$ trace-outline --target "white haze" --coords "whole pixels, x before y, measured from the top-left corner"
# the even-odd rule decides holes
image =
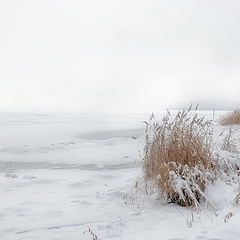
[[[224,0],[180,1],[174,0],[101,0],[43,0],[39,1],[25,0],[1,0],[0,5],[0,110],[7,111],[19,110],[30,111],[34,109],[41,111],[135,111],[155,110],[188,101],[194,101],[215,102],[217,107],[221,108],[221,103],[239,103],[240,87],[240,44],[240,30],[239,26],[240,18],[240,2],[233,0],[228,1]]]

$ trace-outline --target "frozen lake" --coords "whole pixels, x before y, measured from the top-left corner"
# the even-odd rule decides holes
[[[209,213],[204,213],[201,220],[192,228],[187,228],[186,221],[180,212],[187,215],[187,210],[160,204],[155,200],[139,196],[141,200],[135,200],[139,197],[133,194],[130,198],[131,205],[125,202],[126,196],[130,196],[135,183],[141,175],[140,161],[144,140],[144,121],[149,119],[149,114],[53,114],[23,113],[0,113],[0,189],[1,193],[0,204],[0,239],[9,240],[37,239],[52,240],[56,239],[61,240],[69,239],[73,240],[86,239],[92,239],[89,233],[82,234],[90,228],[98,235],[99,239],[201,239],[239,239],[238,218],[234,219],[231,224],[224,224],[221,218],[216,216],[205,217]],[[226,196],[220,194],[216,202],[220,207]],[[221,127],[216,124],[216,134],[227,129],[227,127]],[[212,120],[213,112],[199,112]],[[225,112],[215,112],[215,121],[219,116]],[[224,191],[229,192],[227,185]]]

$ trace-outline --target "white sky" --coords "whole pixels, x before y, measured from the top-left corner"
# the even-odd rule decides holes
[[[240,90],[240,0],[234,0],[119,0],[0,0],[0,110],[31,110],[35,108],[40,111],[143,111],[148,110],[153,111],[180,102],[197,100],[227,102],[239,102]]]

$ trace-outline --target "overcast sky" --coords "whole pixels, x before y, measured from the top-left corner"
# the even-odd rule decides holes
[[[228,102],[239,103],[240,85],[240,0],[234,0],[89,0],[0,0],[0,110],[7,111],[21,110],[28,111],[35,109],[42,111],[143,111],[148,110],[153,111],[172,105],[188,101],[203,101],[219,103]]]

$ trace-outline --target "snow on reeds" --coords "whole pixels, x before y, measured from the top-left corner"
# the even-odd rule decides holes
[[[193,114],[190,107],[188,110],[179,111],[172,121],[170,112],[162,119],[162,122],[155,120],[154,115],[146,125],[145,146],[143,160],[143,166],[144,178],[146,186],[146,190],[149,194],[154,188],[164,196],[167,197],[168,201],[176,203],[181,206],[199,206],[200,199],[206,199],[204,192],[206,184],[215,180],[219,169],[217,161],[214,157],[212,149],[212,122],[204,119],[204,117],[199,117],[197,113]]]
[[[237,140],[233,137],[233,134],[232,129],[229,129],[228,133],[226,135],[223,139],[221,144],[220,149],[226,151],[234,153],[238,152]]]

